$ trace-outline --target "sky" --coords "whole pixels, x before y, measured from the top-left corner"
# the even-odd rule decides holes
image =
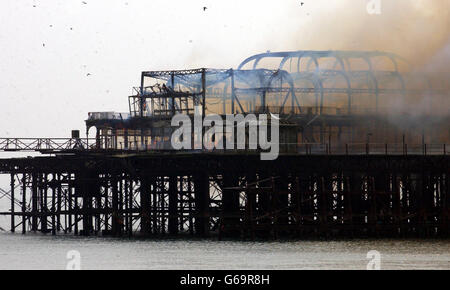
[[[241,1],[197,0],[190,1],[88,0],[2,0],[0,4],[0,85],[0,137],[69,137],[71,129],[80,129],[83,135],[85,131],[84,121],[88,112],[105,111],[127,112],[132,87],[139,84],[141,71],[207,67],[218,68],[236,68],[242,60],[253,54],[268,51],[315,49],[347,49],[386,50],[401,54],[422,65],[442,50],[448,49],[450,0],[381,0],[381,14],[371,16],[367,10],[368,0]]]

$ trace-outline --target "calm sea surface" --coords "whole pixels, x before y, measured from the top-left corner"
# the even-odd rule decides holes
[[[450,240],[362,240],[340,241],[250,242],[199,240],[139,240],[104,238],[91,238],[67,236],[47,236],[39,234],[29,234],[25,235],[0,232],[0,269],[66,269],[68,251],[75,250],[81,254],[81,269],[88,269],[366,269],[368,251],[375,250],[381,253],[381,269],[450,269]]]

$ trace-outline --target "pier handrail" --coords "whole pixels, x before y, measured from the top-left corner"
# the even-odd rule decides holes
[[[42,151],[52,151],[75,150],[85,150],[88,148],[92,148],[92,145],[95,144],[95,140],[91,140],[79,138],[0,138],[0,151],[10,152],[19,151]]]
[[[0,138],[0,152],[12,152],[21,151],[28,152],[55,153],[67,151],[109,151],[132,152],[141,152],[178,151],[171,148],[170,141],[153,143],[130,141],[126,145],[119,141],[113,148],[110,144],[106,147],[102,139],[99,143],[95,139],[79,138]],[[288,153],[304,155],[409,155],[446,155],[450,144],[438,144],[396,143],[308,143],[280,143],[280,153]],[[187,153],[211,152],[220,153],[234,153],[243,152],[248,153],[262,151],[258,149],[248,149],[248,142],[245,149],[222,149],[180,150],[180,152]]]

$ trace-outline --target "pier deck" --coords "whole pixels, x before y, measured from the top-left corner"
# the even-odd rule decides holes
[[[11,231],[78,234],[85,235],[176,235],[187,234],[203,237],[216,234],[220,237],[261,238],[327,236],[403,236],[434,236],[449,237],[449,155],[442,155],[322,154],[282,154],[275,161],[261,161],[258,154],[209,153],[187,154],[171,152],[157,153],[115,154],[72,154],[43,157],[0,160],[0,173],[11,175],[10,191],[3,190],[0,194],[11,199],[11,211],[0,213],[11,217]]]

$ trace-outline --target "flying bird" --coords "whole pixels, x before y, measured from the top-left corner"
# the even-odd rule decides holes
[[[203,10],[206,11],[207,7],[203,7]]]

